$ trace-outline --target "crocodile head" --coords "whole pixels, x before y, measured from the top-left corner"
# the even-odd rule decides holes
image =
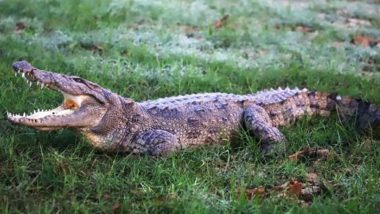
[[[23,125],[46,131],[62,128],[66,128],[83,129],[96,127],[112,104],[112,100],[114,100],[116,95],[92,82],[86,80],[79,77],[66,75],[47,71],[40,70],[34,67],[26,61],[18,61],[13,64],[13,68],[16,76],[19,75],[26,79],[27,82],[30,86],[35,84],[42,88],[46,87],[46,88],[63,93],[63,103],[54,109],[46,110],[38,110],[28,114],[17,114],[7,113],[7,118],[11,123]]]

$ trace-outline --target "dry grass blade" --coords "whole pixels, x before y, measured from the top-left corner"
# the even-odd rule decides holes
[[[328,149],[309,148],[308,148],[303,150],[302,150],[295,153],[287,157],[291,160],[296,161],[297,161],[301,159],[306,157],[317,158],[327,158],[330,154],[330,150]]]
[[[224,27],[226,25],[228,18],[229,20],[229,15],[224,15],[222,18],[214,22],[214,28],[217,29]]]

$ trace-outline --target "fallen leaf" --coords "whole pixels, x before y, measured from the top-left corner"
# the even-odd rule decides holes
[[[316,173],[311,172],[307,174],[306,181],[314,184],[318,182],[318,177]]]
[[[289,185],[290,185],[290,182],[288,181],[284,183],[283,184],[272,187],[272,190],[278,191],[282,191],[287,190]]]
[[[316,194],[320,194],[321,192],[321,188],[319,186],[315,185],[314,186],[306,187],[305,188],[301,190],[301,194],[303,197],[308,196],[314,195]]]
[[[352,18],[347,18],[346,22],[349,27],[364,26],[369,26],[372,24],[367,20]]]
[[[80,43],[81,47],[87,50],[91,50],[94,53],[99,53],[99,54],[103,53],[103,49],[104,51],[103,47],[100,46],[100,45],[92,43],[86,43],[82,42],[84,43]]]
[[[189,38],[196,37],[194,38],[199,39],[201,38],[199,34],[198,36],[199,28],[197,26],[187,25],[178,25],[179,29]]]
[[[20,31],[26,28],[27,27],[26,23],[22,22],[17,22],[16,25],[16,31]]]
[[[369,47],[376,46],[380,41],[379,41],[380,39],[375,39],[371,37],[362,35],[358,35],[353,38],[352,43],[357,44],[355,45],[360,45],[365,47]]]
[[[266,189],[264,187],[260,186],[261,187],[246,189],[246,191],[245,191],[247,199],[250,200],[253,198],[257,197],[261,199],[263,199],[266,195]]]
[[[361,46],[368,47],[370,44],[371,38],[364,36],[358,35],[360,36],[356,36],[353,41],[355,43],[353,44],[359,45],[363,45]]]
[[[299,197],[300,199],[305,201],[307,202],[311,202],[314,196],[319,195],[322,193],[322,188],[318,185],[311,185],[313,186],[304,187],[306,188],[302,189],[301,194]]]
[[[117,203],[113,205],[112,208],[112,212],[115,213],[121,213],[121,207],[122,207],[120,203]]]
[[[289,182],[288,191],[290,193],[298,197],[302,194],[303,184],[300,182],[296,180]]]
[[[170,193],[166,195],[163,195],[159,196],[154,199],[155,202],[160,204],[161,203],[162,203],[173,200],[173,199],[177,198],[177,194],[175,193]]]
[[[103,48],[101,46],[97,45],[94,44],[91,48],[91,51],[94,53],[102,53],[103,52]]]
[[[221,28],[225,26],[229,17],[228,13],[227,15],[225,15],[220,19],[214,22],[214,28],[217,29]]]
[[[277,196],[282,197],[296,196],[298,199],[303,200],[310,202],[312,199],[314,195],[318,195],[322,193],[322,191],[326,190],[326,186],[321,182],[320,182],[317,174],[313,172],[309,172],[306,177],[306,181],[302,182],[298,180],[293,180],[286,182],[285,183],[281,185],[275,186],[272,188],[267,190],[267,192],[274,191],[280,192]]]
[[[295,27],[295,31],[306,33],[310,33],[316,31],[312,28],[304,25],[299,25]]]
[[[291,160],[296,161],[297,161],[307,156],[311,157],[324,158],[328,157],[330,153],[331,152],[327,149],[308,148],[307,148],[306,149],[299,151],[287,157]]]
[[[243,197],[247,199],[247,200],[251,200],[256,197],[263,199],[266,195],[267,192],[265,188],[261,186],[253,188],[238,188],[236,191],[237,196],[239,197]]]

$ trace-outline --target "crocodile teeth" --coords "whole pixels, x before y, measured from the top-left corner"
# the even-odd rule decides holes
[[[41,89],[45,87],[46,86],[42,83],[37,81],[36,85],[37,84],[38,87],[39,85]]]

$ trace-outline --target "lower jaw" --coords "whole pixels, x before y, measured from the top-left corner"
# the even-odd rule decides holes
[[[41,131],[53,131],[61,128],[44,127],[31,127]]]

